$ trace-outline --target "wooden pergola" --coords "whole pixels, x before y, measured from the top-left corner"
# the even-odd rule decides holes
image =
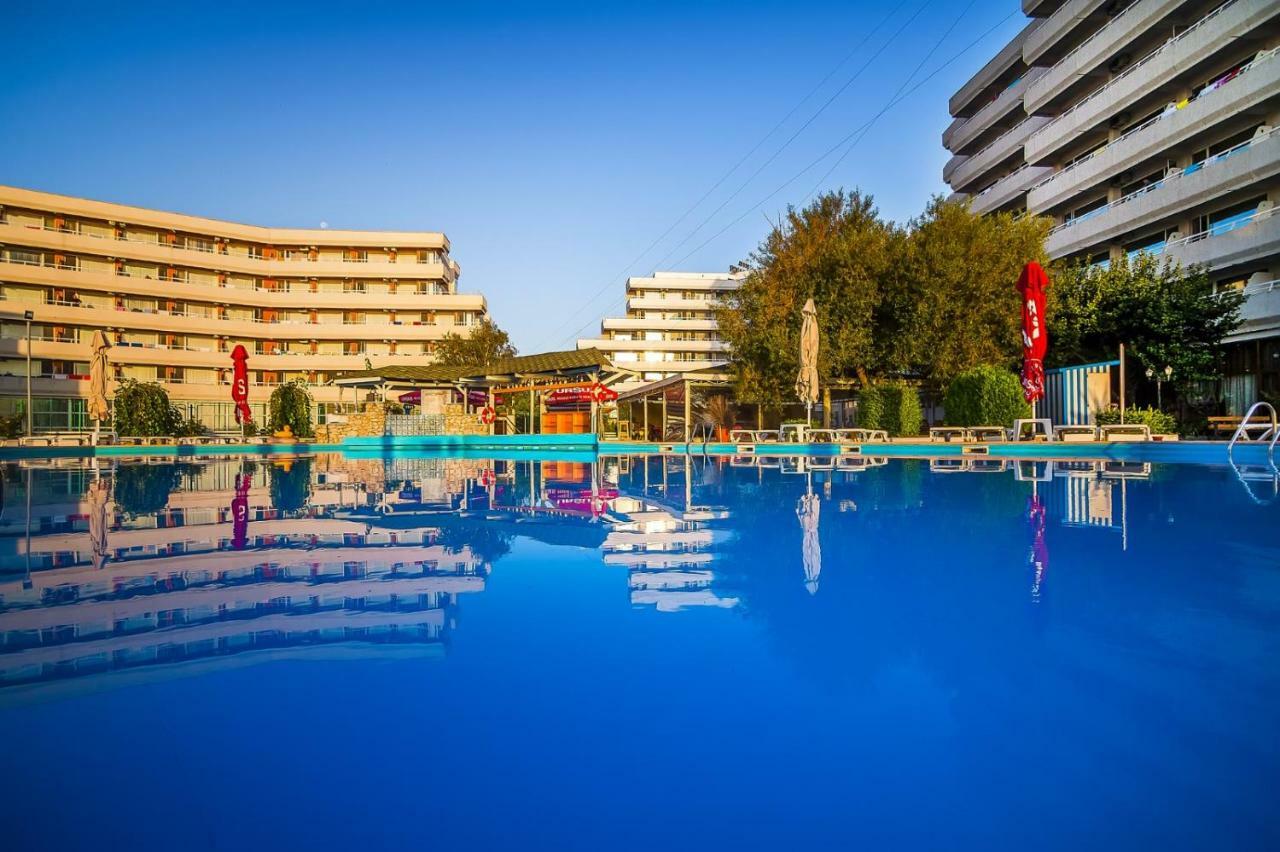
[[[461,393],[465,405],[469,391],[484,390],[488,406],[494,405],[494,396],[528,393],[530,404],[530,432],[537,432],[536,416],[546,393],[560,389],[590,387],[597,385],[608,387],[636,376],[633,372],[617,367],[598,349],[580,349],[513,357],[482,365],[456,367],[432,365],[391,365],[341,373],[331,381],[339,388],[340,401],[342,392],[346,387],[376,391],[384,402],[392,391],[425,390],[455,390]],[[597,422],[597,403],[592,402],[592,424]]]

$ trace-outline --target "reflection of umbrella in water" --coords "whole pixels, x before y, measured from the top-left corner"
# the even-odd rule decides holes
[[[1033,533],[1033,538],[1029,558],[1029,563],[1033,570],[1033,582],[1031,592],[1033,602],[1040,603],[1042,588],[1047,573],[1048,563],[1048,551],[1045,539],[1045,530],[1046,508],[1038,496],[1034,494],[1028,499],[1027,510],[1027,519]]]
[[[818,496],[810,491],[798,499],[796,512],[803,534],[802,554],[805,577],[805,586],[811,595],[816,594],[818,587],[818,582],[822,567],[821,560],[821,550],[818,532],[820,511],[820,501]]]
[[[252,475],[241,472],[236,475],[235,486],[235,495],[231,504],[231,508],[233,519],[233,526],[232,549],[237,550],[244,550],[247,544],[248,506],[248,494],[252,481]]]
[[[89,510],[89,535],[93,554],[92,558],[94,570],[101,570],[109,559],[108,532],[111,522],[108,516],[108,505],[110,501],[108,482],[100,479],[91,483],[86,496]]]

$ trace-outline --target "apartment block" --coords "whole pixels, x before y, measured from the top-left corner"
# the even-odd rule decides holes
[[[603,318],[599,338],[578,339],[578,349],[595,348],[605,353],[619,367],[637,371],[645,382],[660,380],[681,373],[707,370],[725,364],[729,346],[720,338],[715,314],[723,294],[740,287],[743,274],[667,272],[656,272],[653,276],[628,278],[626,289],[626,316]],[[624,389],[642,383],[638,381],[620,385]]]
[[[250,405],[259,419],[274,386],[304,378],[321,407],[338,401],[337,389],[325,385],[337,373],[368,364],[430,364],[437,343],[447,332],[464,333],[488,313],[484,296],[458,292],[459,267],[450,256],[450,243],[442,233],[260,227],[0,186],[0,414],[19,410],[26,392],[28,354],[31,364],[34,425],[37,431],[85,429],[89,344],[95,329],[107,332],[114,378],[160,382],[178,407],[215,429],[234,429],[229,353],[240,343],[249,351]],[[31,312],[29,351],[26,312]]]
[[[1051,256],[1103,264],[1140,251],[1206,267],[1219,288],[1243,289],[1248,295],[1242,327],[1233,335],[1225,394],[1235,410],[1265,392],[1280,392],[1280,270],[1280,86],[1280,4],[1274,0],[1178,1],[1174,0],[1022,0],[1028,24],[949,99],[953,120],[942,138],[952,155],[942,177],[977,212],[1011,211],[1050,216],[1055,224],[1046,245]]]

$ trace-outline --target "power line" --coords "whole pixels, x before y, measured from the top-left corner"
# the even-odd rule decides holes
[[[1010,20],[1017,14],[1016,10],[994,24],[942,63],[908,90],[894,97],[873,116],[757,202],[677,261],[676,266],[681,264],[762,206],[801,177],[853,140],[850,150],[887,111],[912,95],[940,73]],[[612,303],[610,310],[625,302],[625,295],[621,301]],[[589,327],[592,323],[580,327],[578,333]],[[918,68],[906,79],[910,80],[919,69]]]
[[[681,263],[705,247],[767,202],[772,198],[841,148],[857,135],[854,144],[891,108],[912,95],[939,73],[954,62],[1018,13],[1014,12],[1009,14],[935,69],[904,93],[892,99],[877,113],[763,198],[679,260],[677,263]]]
[[[874,27],[748,151],[662,233],[631,261],[607,280],[605,285],[582,304],[554,334],[558,335],[601,295],[616,286],[614,281],[623,276],[674,230],[762,147],[806,103],[895,15],[906,5],[907,0],[903,0]],[[825,103],[765,162],[765,167],[771,162],[841,94],[865,70],[866,63]],[[746,184],[744,183],[725,203],[737,195]],[[747,180],[747,184],[759,174],[759,169]],[[910,20],[919,15],[923,5]],[[723,203],[712,215],[723,209]],[[883,45],[876,55],[883,51]],[[544,339],[556,339],[552,336]]]

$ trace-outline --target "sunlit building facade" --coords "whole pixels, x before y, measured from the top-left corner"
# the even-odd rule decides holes
[[[626,289],[626,316],[603,318],[599,338],[579,339],[578,348],[595,348],[605,353],[617,367],[636,371],[644,381],[657,381],[677,374],[710,369],[725,362],[729,348],[720,336],[715,313],[724,294],[738,288],[742,280],[742,274],[711,273],[657,272],[653,276],[628,278]],[[633,386],[643,382],[636,380],[621,387]]]
[[[978,212],[1022,211],[1051,217],[1055,224],[1046,246],[1050,256],[1103,264],[1140,252],[1207,267],[1217,287],[1246,290],[1245,320],[1234,336],[1225,395],[1237,403],[1280,388],[1280,222],[1275,214],[1280,193],[1280,5],[1272,0],[1120,0],[1022,0],[1029,23],[949,99],[953,119],[942,140],[953,155],[944,167],[944,180]]]
[[[180,409],[215,429],[233,429],[229,353],[240,343],[249,351],[250,406],[259,417],[274,386],[296,379],[306,379],[318,404],[338,401],[337,389],[324,386],[334,374],[369,364],[430,364],[437,341],[450,332],[465,333],[488,313],[484,296],[458,292],[459,267],[451,257],[449,240],[442,233],[267,228],[0,186],[0,414],[17,411],[26,395],[28,311],[34,424],[37,431],[83,429],[90,340],[95,329],[107,332],[115,378],[160,382]]]

